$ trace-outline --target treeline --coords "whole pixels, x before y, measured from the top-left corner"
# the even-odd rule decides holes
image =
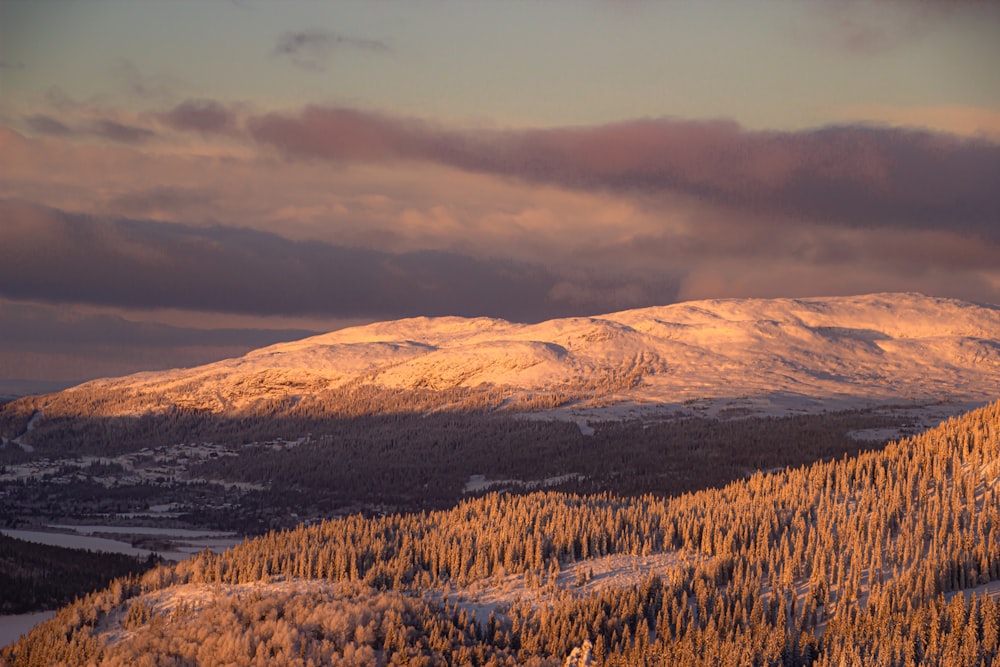
[[[160,568],[80,601],[2,655],[11,665],[107,663],[117,649],[95,630],[148,595],[186,583],[221,587],[280,579],[317,580],[424,596],[440,587],[517,574],[531,587],[549,588],[556,600],[538,608],[516,603],[469,633],[451,636],[452,654],[427,655],[424,664],[559,664],[575,649],[599,665],[986,665],[997,664],[999,610],[995,598],[950,593],[1000,581],[1000,404],[995,404],[880,451],[754,477],[724,487],[669,499],[651,495],[635,498],[544,493],[521,496],[494,494],[464,502],[450,510],[366,519],[358,516],[264,536],[217,556],[205,552],[172,568]],[[651,574],[643,584],[576,599],[555,589],[554,578],[563,564],[609,553],[646,554],[669,550],[690,554],[690,566]],[[443,644],[442,634],[415,628],[402,640],[407,647]],[[329,637],[304,624],[293,647],[307,652]],[[387,664],[387,636],[375,632],[375,656],[363,664]],[[193,664],[170,652],[142,658],[152,664]],[[246,647],[233,662],[253,665],[255,647]],[[200,664],[220,664],[229,658],[211,657]],[[443,611],[424,611],[430,619]]]
[[[33,611],[58,608],[85,594],[105,587],[114,579],[147,571],[158,562],[153,558],[141,560],[128,555],[67,548],[33,543],[0,534],[0,614],[17,614]]]

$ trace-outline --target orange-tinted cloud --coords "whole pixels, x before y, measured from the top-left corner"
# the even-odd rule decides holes
[[[783,285],[765,274],[779,269],[799,295],[906,288],[987,301],[1000,301],[1000,237],[991,213],[997,209],[997,146],[987,141],[902,129],[847,126],[802,132],[750,132],[728,121],[640,120],[600,126],[512,130],[477,130],[350,109],[309,108],[294,114],[259,114],[202,100],[141,117],[160,133],[156,140],[137,144],[77,139],[79,135],[33,137],[0,130],[0,196],[39,204],[49,214],[19,227],[11,213],[0,227],[0,248],[20,257],[0,279],[8,297],[131,308],[166,308],[272,316],[388,318],[414,314],[484,314],[521,319],[590,314],[670,302],[684,285],[685,295],[734,295]],[[55,278],[69,270],[85,278],[66,285]]]
[[[986,141],[908,129],[864,126],[839,126],[799,132],[748,131],[729,121],[638,120],[599,126],[509,131],[473,131],[444,128],[420,120],[393,117],[349,109],[310,107],[295,115],[270,114],[250,119],[249,128],[254,139],[293,157],[346,162],[428,161],[463,170],[567,187],[651,194],[678,193],[749,212],[852,226],[947,227],[991,235],[996,234],[995,213],[1000,207],[1000,145]]]

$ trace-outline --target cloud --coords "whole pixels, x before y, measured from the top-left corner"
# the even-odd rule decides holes
[[[121,194],[110,199],[107,204],[108,209],[131,216],[145,217],[175,214],[201,209],[213,202],[215,196],[210,192],[203,189],[162,186],[150,187]]]
[[[290,156],[320,158],[343,161],[386,161],[402,159],[416,159],[445,163],[467,161],[468,157],[456,153],[448,159],[446,145],[462,143],[463,138],[461,134],[414,119],[393,117],[348,108],[327,108],[310,106],[298,115],[271,114],[250,118],[249,125],[251,135],[258,142],[271,145]]]
[[[294,340],[319,332],[300,329],[268,329],[234,328],[202,329],[180,327],[157,323],[132,321],[117,315],[102,313],[85,313],[39,303],[0,300],[0,319],[4,324],[0,333],[0,341],[8,350],[44,350],[48,345],[58,346],[62,349],[101,347],[116,348],[126,347],[155,348],[168,346],[181,347],[225,347],[236,346],[251,349],[281,341]]]
[[[196,131],[204,133],[220,133],[235,130],[237,122],[236,114],[227,107],[213,100],[188,100],[176,106],[169,111],[160,115],[163,122],[175,129],[185,131]]]
[[[984,136],[962,136],[903,126],[848,124],[791,132],[746,130],[731,120],[638,119],[602,125],[505,130],[454,127],[417,118],[395,116],[356,109],[309,106],[297,112],[253,114],[210,100],[188,100],[154,117],[167,127],[199,134],[200,150],[207,150],[216,134],[224,134],[228,143],[250,150],[268,148],[312,170],[320,162],[363,168],[407,169],[407,163],[420,162],[533,186],[552,186],[582,192],[600,192],[634,200],[664,200],[680,197],[730,211],[741,217],[754,216],[792,224],[807,222],[855,228],[944,229],[1000,239],[994,213],[1000,209],[1000,144]],[[157,136],[151,127],[108,116],[74,128],[60,119],[38,114],[25,121],[35,132],[56,136],[95,134],[124,144],[141,145]]]
[[[0,203],[0,218],[11,222],[0,229],[0,295],[11,299],[142,308],[171,308],[266,315],[327,315],[380,318],[423,315],[495,315],[515,319],[539,320],[557,313],[576,312],[580,306],[548,297],[559,278],[544,267],[514,261],[484,260],[444,251],[393,253],[308,241],[292,241],[270,233],[224,227],[196,228],[178,224],[141,222],[123,219],[97,219],[9,201]]]
[[[791,261],[780,261],[767,266],[746,262],[707,263],[687,275],[678,293],[679,300],[691,300],[717,298],[722,293],[728,298],[787,298],[836,296],[882,292],[900,292],[915,291],[933,296],[952,297],[957,294],[964,299],[986,303],[997,303],[997,289],[984,277],[971,273],[954,273],[930,269],[917,271],[912,275],[894,274],[869,265],[857,266],[848,271],[833,272],[817,267]]]
[[[677,193],[747,212],[785,219],[801,219],[850,226],[946,227],[998,237],[995,213],[1000,207],[1000,145],[984,140],[899,128],[847,125],[796,132],[749,131],[730,121],[686,121],[670,119],[644,119],[597,126],[501,131],[455,130],[416,119],[394,117],[350,109],[310,107],[295,115],[269,114],[249,119],[251,137],[289,156],[345,162],[427,161],[469,171],[565,187],[640,194]]]
[[[821,0],[802,5],[807,9],[802,20],[793,26],[793,35],[798,43],[812,47],[818,46],[861,57],[877,57],[907,47],[924,39],[936,29],[958,15],[971,15],[978,21],[996,22],[1000,17],[993,3],[976,0],[928,0],[916,3],[905,0],[855,0],[848,2],[837,0]]]
[[[43,114],[34,114],[25,118],[26,125],[34,132],[40,134],[58,136],[68,136],[73,134],[73,130],[68,126],[62,122],[50,116]]]
[[[320,30],[307,30],[303,31],[285,33],[279,37],[273,51],[274,55],[288,59],[292,64],[300,68],[313,71],[320,71],[325,69],[334,52],[340,49],[349,49],[373,52],[389,52],[390,48],[383,42],[371,39],[352,37]]]
[[[118,83],[125,93],[135,98],[147,100],[168,100],[175,97],[178,89],[186,87],[183,82],[170,76],[159,74],[152,75],[142,73],[132,61],[118,56],[111,64],[111,75]]]
[[[136,144],[144,142],[154,137],[155,133],[148,129],[105,118],[96,120],[91,124],[90,131],[93,135],[113,141],[129,144]]]
[[[279,342],[296,340],[318,332],[305,329],[227,328],[212,329],[180,327],[151,322],[136,321],[105,312],[89,312],[74,306],[0,300],[0,394],[53,391],[73,383],[101,376],[196,365],[243,354],[250,350]],[[10,378],[30,378],[34,381],[10,381]],[[46,380],[59,386],[47,386]]]
[[[1000,110],[956,105],[926,106],[911,107],[873,104],[848,105],[835,112],[843,118],[862,119],[867,122],[900,127],[920,128],[941,133],[947,133],[989,140],[995,143],[1000,143]]]
[[[24,124],[31,132],[35,134],[66,138],[79,137],[95,137],[125,144],[141,144],[154,138],[157,134],[152,130],[141,126],[123,122],[111,117],[95,117],[74,126],[46,114],[37,113],[24,117]]]
[[[788,133],[746,131],[735,123],[643,120],[600,126],[498,131],[471,129],[350,109],[311,108],[295,114],[249,114],[244,107],[224,107],[237,129],[215,143],[212,123],[191,122],[192,133],[181,144],[78,142],[55,136],[32,138],[0,130],[0,196],[45,204],[16,211],[9,201],[0,215],[0,292],[11,298],[94,304],[120,308],[168,308],[254,315],[379,319],[421,314],[490,315],[522,320],[597,313],[671,302],[683,285],[687,296],[781,295],[780,291],[823,294],[910,289],[984,301],[1000,302],[1000,232],[985,211],[995,211],[996,146],[986,141],[894,128],[849,126]],[[238,145],[241,152],[222,155],[212,147]],[[772,281],[771,269],[787,278]]]
[[[0,70],[21,70],[25,68],[25,65],[22,61],[18,60],[0,59]]]

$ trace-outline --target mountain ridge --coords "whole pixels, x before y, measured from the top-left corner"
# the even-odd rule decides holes
[[[121,416],[181,407],[219,414],[247,413],[278,402],[291,406],[321,394],[363,388],[441,393],[441,406],[455,403],[454,395],[491,393],[490,407],[522,411],[554,410],[552,416],[599,414],[613,418],[623,409],[663,412],[704,400],[758,411],[777,405],[787,410],[815,408],[825,402],[898,403],[945,400],[984,403],[1000,394],[1000,307],[912,293],[882,293],[858,296],[796,299],[715,299],[620,311],[599,316],[565,318],[523,325],[493,318],[419,317],[364,325],[261,348],[242,356],[197,367],[94,380],[56,394],[30,399],[38,409],[60,411],[60,402],[81,397],[100,414]]]

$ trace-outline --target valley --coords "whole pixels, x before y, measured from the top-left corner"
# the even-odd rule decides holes
[[[84,455],[47,458],[40,443],[36,452],[0,451],[0,481],[5,502],[0,513],[0,527],[27,529],[99,523],[120,532],[129,526],[231,531],[248,536],[336,516],[447,508],[466,497],[492,491],[525,492],[540,488],[577,492],[609,491],[629,495],[652,493],[671,496],[745,478],[755,472],[805,464],[881,447],[891,438],[920,431],[925,415],[960,409],[952,404],[920,409],[866,410],[780,417],[742,417],[723,420],[700,417],[592,422],[586,435],[571,421],[476,414],[401,415],[310,422],[308,436],[259,442],[247,434],[226,442],[162,445],[109,456]],[[204,420],[202,436],[214,438],[230,427]],[[286,428],[304,428],[299,422]]]
[[[357,515],[269,534],[217,555],[208,553],[125,580],[69,606],[2,655],[11,665],[32,664],[31,660],[127,664],[145,655],[176,663],[386,664],[393,663],[527,665],[597,664],[774,665],[905,664],[990,665],[1000,649],[1000,542],[994,539],[1000,515],[996,467],[1000,456],[1000,404],[994,403],[877,451],[751,477],[727,485],[670,498],[540,492],[527,495],[489,494],[446,510],[366,518]]]
[[[676,494],[727,483],[753,473],[854,453],[922,430],[1000,395],[1000,309],[909,293],[821,299],[738,299],[705,301],[524,325],[488,318],[419,318],[372,324],[263,348],[240,357],[198,367],[93,381],[54,394],[26,397],[0,406],[0,482],[5,499],[0,525],[106,521],[234,531],[247,536],[337,515],[445,508],[475,490],[528,490],[540,484],[565,491]]]
[[[918,654],[953,664],[951,625],[930,629],[904,618],[906,608],[976,618],[977,644],[992,652],[1000,557],[996,551],[997,403],[980,408],[1000,393],[1000,310],[911,294],[833,299],[711,301],[521,326],[493,319],[425,318],[369,325],[266,348],[207,366],[94,381],[54,394],[26,397],[0,406],[0,531],[29,559],[42,542],[129,553],[136,570],[74,603],[1,655],[5,665],[45,664],[46,660],[127,664],[142,655],[175,656],[162,664],[212,663],[451,664],[751,664],[835,665],[881,651],[874,623],[894,623],[906,637],[893,640],[891,665]],[[16,590],[30,591],[77,552],[56,552],[23,571]],[[49,607],[55,599],[20,592],[9,608],[27,611]],[[221,629],[211,641],[201,635],[205,623]]]

